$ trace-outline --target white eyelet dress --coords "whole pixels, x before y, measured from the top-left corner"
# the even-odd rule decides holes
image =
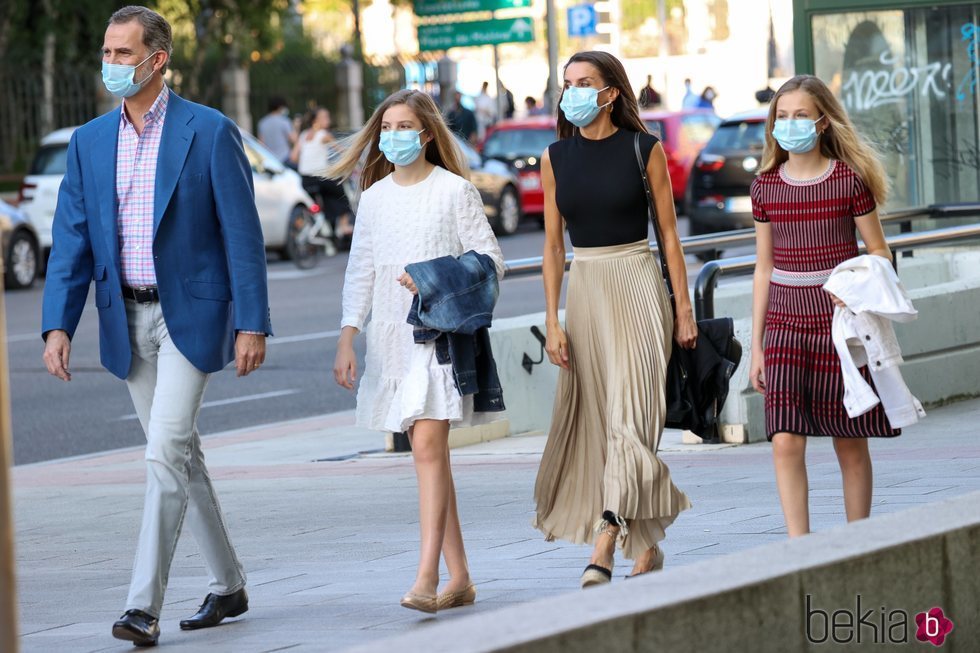
[[[396,281],[407,264],[449,255],[456,257],[470,250],[492,257],[501,278],[504,258],[487,220],[479,191],[468,181],[437,165],[426,179],[411,186],[398,186],[389,175],[364,191],[360,199],[344,285],[342,325],[366,330],[367,344],[365,367],[357,392],[356,425],[385,432],[404,432],[418,419],[449,420],[453,426],[468,426],[500,419],[500,413],[473,413],[473,396],[460,397],[454,383],[451,364],[438,364],[433,343],[415,344],[412,327],[406,320],[414,296]],[[372,319],[364,328],[369,312]]]

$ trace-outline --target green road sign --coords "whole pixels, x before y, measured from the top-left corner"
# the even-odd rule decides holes
[[[534,40],[534,27],[532,18],[514,18],[516,19],[475,21],[432,25],[419,25],[418,30],[419,49],[423,51],[443,50],[455,47],[466,47],[515,42],[529,42]]]
[[[430,16],[446,14],[487,11],[516,8],[526,8],[531,6],[531,0],[414,0],[414,13],[419,16]]]

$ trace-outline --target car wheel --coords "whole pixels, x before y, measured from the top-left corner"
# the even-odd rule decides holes
[[[38,275],[40,258],[38,242],[28,233],[20,230],[12,235],[6,259],[6,287],[13,289],[20,289],[27,288],[33,285]]]
[[[310,241],[314,220],[312,215],[306,207],[297,205],[290,214],[285,251],[286,258],[292,261],[298,268],[307,269],[315,267],[321,248]]]
[[[499,235],[510,235],[516,232],[521,218],[521,211],[519,199],[517,191],[513,186],[509,186],[504,187],[497,202],[497,215],[492,225],[494,232]]]

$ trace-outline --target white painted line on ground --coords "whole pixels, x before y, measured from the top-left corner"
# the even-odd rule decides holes
[[[42,342],[41,337],[39,333],[35,333],[31,334],[23,334],[8,336],[5,341],[8,343],[25,342],[35,340]]]
[[[337,337],[341,334],[340,330],[317,332],[280,337],[273,336],[267,340],[267,345],[285,344],[299,342],[305,342],[315,340]]]
[[[288,389],[286,390],[275,391],[226,399],[204,402],[201,407],[206,408],[221,406],[258,400],[290,395],[300,393],[301,389]],[[115,419],[114,421],[121,421],[134,420],[138,419],[137,414],[130,414]]]
[[[267,279],[270,281],[303,279],[324,275],[328,271],[324,268],[319,269],[315,268],[311,270],[275,270],[267,273]]]

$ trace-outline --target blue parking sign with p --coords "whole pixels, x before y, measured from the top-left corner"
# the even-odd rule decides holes
[[[569,36],[574,37],[592,36],[597,33],[596,27],[597,23],[597,13],[593,4],[584,4],[568,8],[568,30]]]

